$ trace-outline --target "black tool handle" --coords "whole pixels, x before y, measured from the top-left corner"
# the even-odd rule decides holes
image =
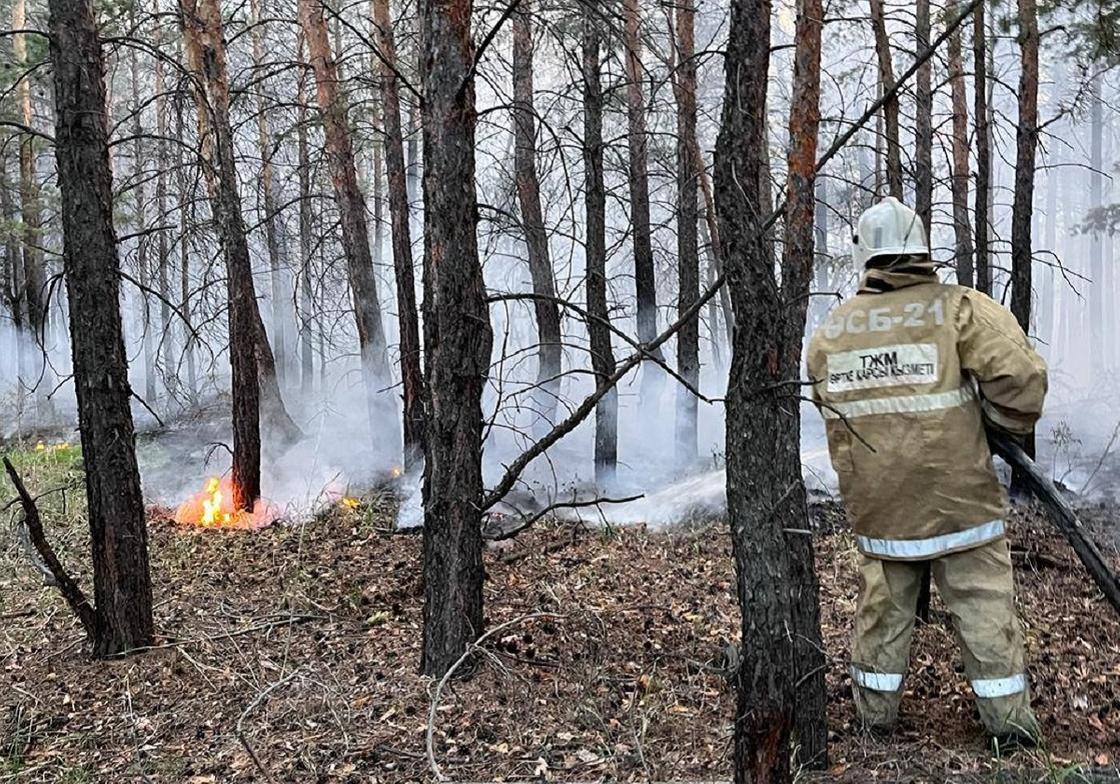
[[[1051,480],[1010,435],[988,427],[988,441],[993,453],[999,455],[1010,465],[1020,470],[1033,493],[1047,509],[1051,520],[1064,535],[1098,587],[1115,610],[1120,614],[1120,581],[1111,569],[1094,542],[1087,536],[1071,504],[1059,491]]]

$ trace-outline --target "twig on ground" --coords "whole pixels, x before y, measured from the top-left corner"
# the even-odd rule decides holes
[[[243,729],[244,722],[250,712],[260,705],[275,691],[292,680],[301,673],[301,669],[297,668],[280,680],[275,682],[257,694],[257,695],[241,713],[236,725],[236,735],[262,775],[270,781],[276,781],[258,757],[245,735]]]
[[[311,615],[295,615],[290,617],[286,616],[277,621],[259,624],[245,628],[219,634],[178,640],[172,640],[166,643],[133,650],[132,652],[139,652],[177,647],[189,644],[229,639],[259,631],[269,631],[275,628],[293,626],[299,624],[313,621],[326,620],[327,616]]]
[[[458,668],[472,656],[488,638],[502,631],[527,621],[543,618],[559,619],[564,616],[551,613],[532,613],[511,620],[493,627],[468,646],[462,655],[448,669],[438,683],[430,704],[426,734],[426,750],[428,762],[436,780],[441,782],[449,780],[439,766],[435,756],[434,743],[435,722],[440,700],[443,690]]]

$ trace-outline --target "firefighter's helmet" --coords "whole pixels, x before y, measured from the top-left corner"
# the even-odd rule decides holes
[[[929,256],[929,249],[922,220],[914,211],[893,197],[887,197],[863,212],[859,219],[856,233],[853,239],[853,259],[866,267],[874,258]]]

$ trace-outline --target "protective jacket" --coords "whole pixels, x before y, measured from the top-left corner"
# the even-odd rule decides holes
[[[829,450],[859,549],[865,556],[891,560],[927,560],[993,542],[1003,536],[1006,495],[997,479],[982,425],[985,417],[995,425],[1015,433],[1028,433],[1041,414],[1047,383],[1046,364],[1030,345],[1012,314],[992,299],[970,288],[940,283],[929,262],[868,271],[857,294],[837,307],[811,340],[807,362],[814,398],[825,419]]]

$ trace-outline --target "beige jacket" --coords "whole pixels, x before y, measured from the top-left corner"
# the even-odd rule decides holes
[[[867,556],[895,560],[924,560],[992,542],[1003,535],[1006,495],[997,479],[984,433],[983,418],[1011,432],[1028,433],[1040,416],[1047,387],[1046,367],[1008,310],[974,289],[940,283],[928,264],[907,266],[907,271],[869,270],[857,295],[838,306],[811,340],[807,361],[815,401],[825,419],[830,455],[860,551]]]

